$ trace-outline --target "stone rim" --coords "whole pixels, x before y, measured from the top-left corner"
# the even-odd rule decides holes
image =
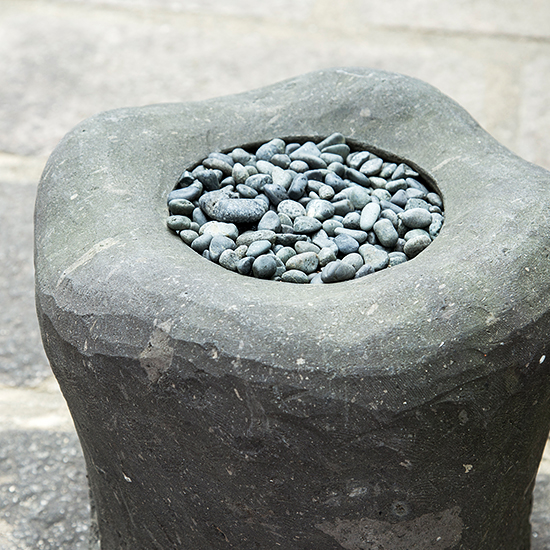
[[[156,106],[107,112],[83,122],[64,139],[47,165],[37,200],[59,214],[61,202],[67,209],[79,252],[69,259],[58,252],[64,240],[54,242],[45,231],[53,220],[37,218],[37,266],[39,307],[63,330],[62,316],[75,314],[110,315],[114,305],[126,318],[145,318],[142,339],[122,331],[118,345],[139,348],[157,324],[170,323],[169,333],[174,342],[187,340],[232,355],[282,372],[321,374],[338,377],[376,377],[411,374],[409,382],[391,395],[395,408],[403,408],[402,395],[417,384],[450,387],[482,375],[489,367],[485,357],[508,346],[511,326],[527,326],[547,310],[548,294],[536,303],[528,297],[534,285],[543,288],[547,272],[537,249],[521,249],[534,225],[529,221],[524,235],[510,237],[515,217],[530,209],[531,218],[541,218],[548,172],[519,159],[491,138],[454,102],[426,84],[404,76],[367,69],[336,69],[309,74],[253,92],[191,104]],[[282,135],[323,135],[329,124],[331,131],[357,135],[361,142],[375,142],[378,149],[392,152],[435,180],[445,205],[446,221],[440,235],[423,253],[420,261],[410,260],[398,270],[385,270],[367,278],[321,288],[297,285],[272,285],[270,281],[248,279],[210,263],[164,234],[144,235],[130,223],[120,228],[100,214],[101,223],[86,231],[78,221],[79,209],[90,209],[90,197],[70,198],[83,190],[73,174],[80,169],[97,199],[102,192],[114,198],[145,188],[146,196],[138,197],[145,224],[163,228],[166,197],[182,165],[192,165],[216,148],[224,150],[244,141],[237,136],[256,133],[258,143]],[[291,114],[299,114],[304,96],[311,101],[311,113],[298,121],[310,131],[289,131],[291,122],[274,113],[272,105],[292,98]],[[131,145],[136,163],[132,170],[120,165],[131,146],[109,139],[112,132],[140,137]],[[506,205],[489,201],[496,183],[510,198]],[[308,328],[317,316],[328,320],[324,332],[312,334]],[[83,145],[89,144],[97,156],[94,161],[79,156]],[[109,216],[131,216],[132,208],[120,209],[120,200]],[[355,127],[367,101],[371,103],[364,127]],[[487,291],[480,295],[475,273],[482,270]],[[87,339],[76,333],[67,337],[79,348]],[[44,192],[47,182],[63,181],[64,186]],[[387,340],[406,342],[406,346],[388,349]],[[139,302],[155,304],[155,311],[141,311]],[[483,226],[479,222],[479,204],[487,208]],[[185,128],[190,123],[193,133],[169,137]],[[455,357],[455,367],[443,369],[442,362]],[[96,165],[104,163],[111,169],[107,176]],[[401,132],[387,131],[398,123]],[[515,182],[522,176],[521,194]],[[383,389],[370,388],[371,397]],[[481,235],[473,251],[470,243]],[[215,362],[207,367],[218,374]],[[328,119],[338,112],[338,123]],[[195,148],[186,151],[192,137]],[[471,202],[464,203],[465,189]],[[151,167],[153,158],[163,160]],[[61,157],[71,159],[61,166]],[[500,249],[509,248],[505,258]],[[136,150],[145,154],[138,160]]]

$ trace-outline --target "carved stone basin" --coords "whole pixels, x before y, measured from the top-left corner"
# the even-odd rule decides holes
[[[93,543],[102,549],[283,550],[528,550],[532,488],[550,424],[549,283],[550,173],[521,159],[495,141],[457,104],[427,84],[405,76],[363,68],[344,68],[314,72],[256,91],[194,103],[169,104],[109,111],[82,122],[64,138],[46,165],[36,203],[36,282],[37,308],[46,352],[72,413],[86,460],[97,536]],[[245,277],[203,259],[166,228],[166,197],[182,170],[214,152],[286,136],[320,139],[335,132],[417,167],[435,185],[445,204],[445,226],[429,248],[408,262],[360,279],[329,285],[295,285]]]

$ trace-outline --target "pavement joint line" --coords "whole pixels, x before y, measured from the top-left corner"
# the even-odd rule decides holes
[[[0,432],[15,430],[74,432],[74,425],[65,401],[54,377],[51,376],[33,388],[25,387],[0,386]]]
[[[40,155],[33,156],[22,155],[4,151],[0,151],[0,181],[10,183],[21,183],[38,182],[45,166],[48,157]]]
[[[250,23],[264,23],[263,27],[273,27],[280,31],[282,23],[287,32],[295,32],[296,28],[322,35],[325,30],[335,31],[334,23],[318,16],[312,7],[311,15],[305,18],[289,19],[283,18],[275,19],[272,14],[267,15],[253,14],[245,16],[239,14],[208,12],[189,9],[171,9],[164,7],[141,5],[130,6],[98,1],[92,4],[67,0],[53,0],[47,7],[42,0],[28,0],[28,4],[38,7],[60,8],[77,12],[95,12],[99,15],[103,13],[124,13],[142,21],[144,16],[149,23],[152,18],[168,19],[173,23],[178,20],[191,18],[194,23],[201,21],[232,26],[243,25],[250,29]],[[400,25],[391,25],[369,24],[367,20],[358,24],[354,21],[352,26],[341,29],[341,36],[349,40],[354,40],[366,33],[394,34],[399,36],[410,35],[418,39],[427,38],[442,38],[447,40],[460,39],[470,42],[474,39],[478,40],[498,42],[504,41],[519,44],[550,45],[550,36],[519,34],[501,31],[492,32],[479,30],[469,30]]]

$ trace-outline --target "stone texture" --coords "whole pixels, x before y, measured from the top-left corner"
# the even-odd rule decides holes
[[[528,550],[530,489],[546,439],[549,421],[548,360],[549,301],[545,235],[548,172],[516,157],[486,134],[460,107],[428,85],[406,77],[368,69],[344,68],[317,72],[258,91],[201,102],[110,111],[83,122],[67,135],[49,161],[38,193],[36,225],[37,306],[47,352],[70,407],[89,465],[88,474],[97,509],[103,550],[116,550],[122,539],[129,548],[171,547],[173,541],[200,549],[265,547],[275,541],[285,548],[359,548],[367,534],[381,546],[425,546],[427,536],[444,536],[448,549],[479,549],[482,536],[486,550]],[[341,284],[303,286],[245,279],[197,256],[164,228],[166,194],[183,168],[198,161],[205,151],[287,135],[324,136],[336,131],[376,145],[432,173],[446,202],[446,229],[417,261]],[[133,221],[138,211],[142,224],[137,234]],[[493,199],[506,194],[506,204]]]
[[[547,109],[550,77],[546,59],[550,56],[545,3],[498,2],[487,19],[471,15],[487,13],[487,3],[456,2],[444,4],[406,0],[374,3],[322,0],[301,3],[276,0],[268,3],[243,0],[208,2],[184,0],[24,0],[0,1],[0,65],[4,77],[0,85],[0,149],[5,151],[49,154],[61,137],[82,118],[112,107],[206,98],[256,87],[317,68],[351,63],[404,72],[430,82],[464,105],[493,136],[528,160],[550,167]],[[39,341],[33,303],[32,256],[28,206],[46,159],[0,153],[0,179],[3,183],[0,208],[4,225],[0,225],[0,253],[2,257],[0,304],[0,357],[1,383],[5,386],[35,386],[51,373]],[[550,549],[548,485],[537,482],[535,497],[533,550]],[[20,437],[10,449],[14,462],[26,460],[27,440]],[[2,538],[2,550],[36,549],[36,544]],[[58,526],[68,532],[82,527],[69,514]],[[74,550],[74,544],[57,539],[50,544],[57,550]],[[21,517],[29,533],[42,530],[42,524]],[[22,405],[3,396],[0,404],[14,403],[14,414]],[[54,440],[56,434],[43,432],[41,441]],[[507,33],[487,33],[489,24]],[[28,485],[36,487],[36,477],[26,478]],[[17,238],[21,248],[14,251],[13,238]],[[46,483],[47,471],[37,477]],[[406,19],[406,28],[395,26]],[[385,10],[391,11],[391,18],[384,18]]]

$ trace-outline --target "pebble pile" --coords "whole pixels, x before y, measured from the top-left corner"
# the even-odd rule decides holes
[[[439,233],[444,220],[441,196],[426,187],[419,173],[406,164],[389,162],[366,150],[353,151],[342,134],[336,133],[319,142],[289,143],[277,138],[263,144],[253,152],[248,148],[237,148],[228,153],[213,152],[191,171],[184,171],[168,198],[168,228],[177,233],[182,241],[204,257],[234,272],[259,278],[296,283],[332,283],[362,277],[413,258],[426,248]]]

